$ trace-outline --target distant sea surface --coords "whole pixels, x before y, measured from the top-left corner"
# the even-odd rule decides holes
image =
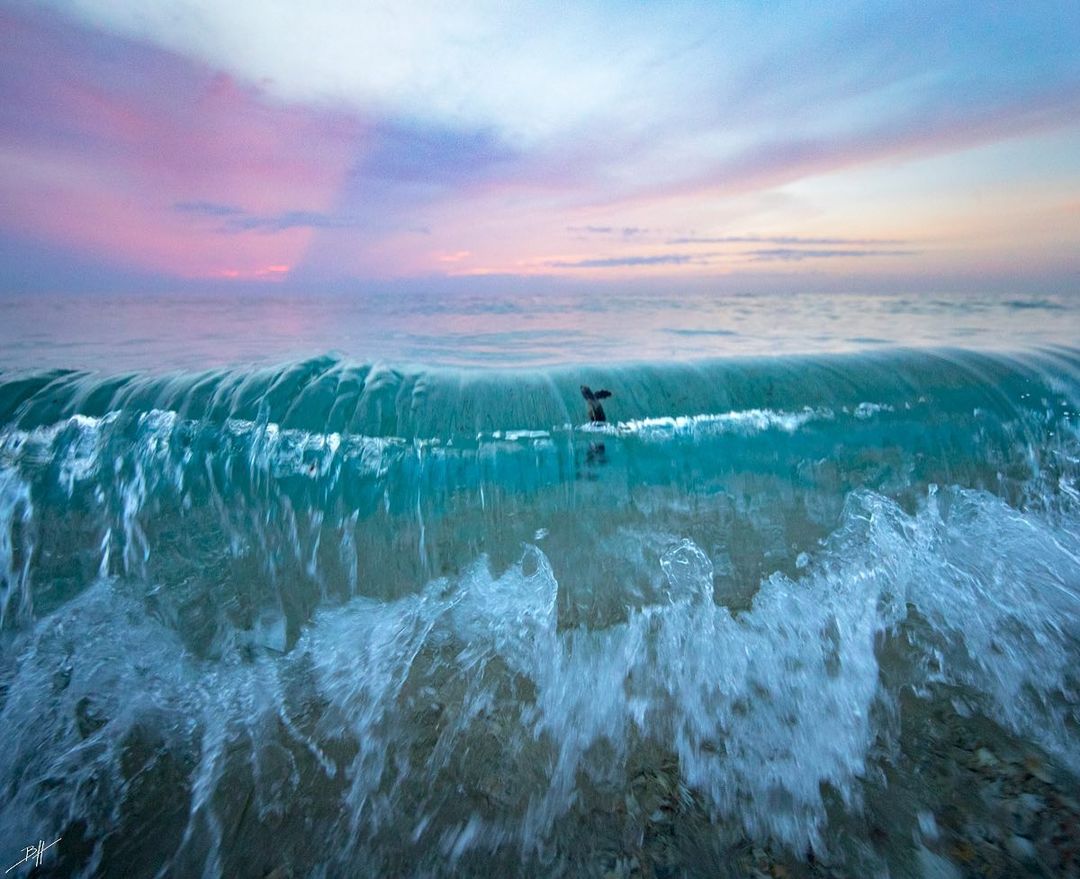
[[[893,346],[1013,350],[1050,345],[1074,345],[1080,326],[1080,295],[958,294],[865,295],[843,294],[710,295],[675,291],[670,295],[597,294],[276,296],[271,294],[206,296],[45,296],[0,298],[0,368],[75,368],[105,370],[195,370],[231,365],[270,364],[329,354],[360,364],[384,360],[395,365],[518,367],[763,355],[851,352]]]
[[[668,297],[466,296],[319,298],[54,297],[0,300],[0,838],[10,865],[32,844],[53,842],[33,876],[392,876],[801,877],[1080,876],[1080,296],[672,295]],[[590,423],[580,385],[607,390],[604,422]]]

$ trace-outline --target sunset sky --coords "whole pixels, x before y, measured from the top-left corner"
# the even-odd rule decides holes
[[[0,293],[98,291],[455,289],[574,285],[769,287],[1076,290],[1080,283],[1080,2],[678,3],[361,3],[339,0],[287,3],[270,0],[67,0],[60,2],[0,2]]]

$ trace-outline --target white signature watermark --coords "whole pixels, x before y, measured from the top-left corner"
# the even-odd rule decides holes
[[[42,858],[46,850],[58,844],[62,838],[59,838],[51,843],[47,844],[43,840],[39,840],[38,844],[29,846],[24,849],[24,857],[18,862],[7,869],[4,874],[9,873],[17,867],[32,861],[35,866],[40,866],[42,862]]]

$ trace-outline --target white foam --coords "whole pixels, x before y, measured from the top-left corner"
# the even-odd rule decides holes
[[[33,596],[30,587],[30,567],[34,546],[28,527],[33,517],[33,506],[29,483],[13,468],[0,464],[0,591],[0,632],[13,617],[25,620],[33,613]]]
[[[675,436],[705,436],[729,433],[748,435],[773,430],[793,433],[812,421],[834,419],[834,413],[826,408],[805,407],[801,410],[791,412],[766,409],[743,410],[717,414],[703,414],[688,416],[669,416],[639,419],[620,422],[609,432],[634,434],[648,441],[662,441]],[[591,429],[604,431],[604,425],[589,425]]]
[[[896,411],[892,405],[868,402],[860,402],[853,412],[854,417],[861,420],[867,420],[882,412],[891,412]]]

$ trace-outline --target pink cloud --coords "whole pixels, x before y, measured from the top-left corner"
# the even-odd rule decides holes
[[[270,214],[287,210],[326,211],[334,205],[362,128],[355,118],[272,102],[256,90],[163,54],[148,64],[145,50],[110,38],[110,61],[60,28],[6,18],[0,25],[7,71],[17,71],[18,82],[3,91],[19,104],[6,112],[18,116],[18,125],[4,125],[0,138],[0,193],[8,207],[0,216],[4,229],[95,255],[116,264],[183,277],[279,277],[302,259],[313,233],[307,228],[222,232],[220,219],[176,211],[175,204],[198,201],[240,205],[245,211]]]

